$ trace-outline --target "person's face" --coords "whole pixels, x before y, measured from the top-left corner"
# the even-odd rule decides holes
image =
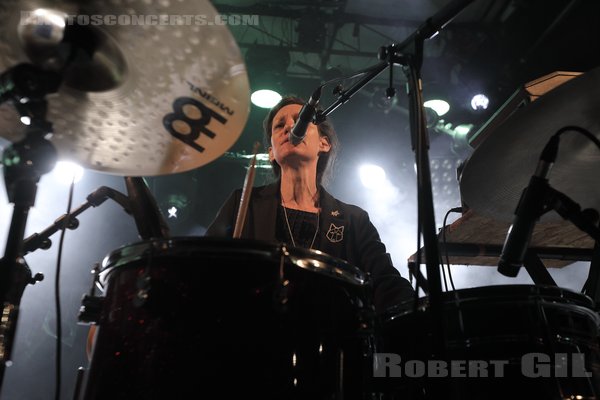
[[[320,136],[316,124],[310,123],[303,141],[296,146],[292,145],[289,141],[289,133],[298,117],[299,112],[302,107],[300,104],[291,104],[281,108],[276,114],[272,121],[271,147],[268,148],[270,160],[274,160],[281,166],[316,161],[321,153],[329,152],[330,148],[329,140],[325,137]]]

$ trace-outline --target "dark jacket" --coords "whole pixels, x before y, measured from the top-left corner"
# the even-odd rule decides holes
[[[413,298],[414,290],[408,281],[400,276],[399,272],[393,265],[389,255],[366,211],[356,206],[344,203],[333,197],[322,188],[320,188],[321,197],[320,202],[321,211],[318,236],[313,247],[331,256],[344,260],[370,274],[373,285],[374,297],[373,301],[377,312],[382,312],[387,308],[402,301]],[[278,209],[280,202],[279,181],[270,185],[253,188],[247,213],[247,218],[241,237],[272,242],[276,241],[276,225]],[[231,194],[206,232],[207,236],[232,237],[242,192],[239,188]]]

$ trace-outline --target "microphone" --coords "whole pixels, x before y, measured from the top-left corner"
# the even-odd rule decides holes
[[[550,140],[545,147],[543,151],[534,174],[531,178],[529,184],[525,189],[522,194],[515,212],[515,216],[512,224],[508,231],[501,253],[498,266],[498,272],[508,277],[516,277],[523,262],[536,223],[540,216],[548,210],[544,210],[544,200],[546,196],[548,185],[547,177],[551,168],[557,157],[559,141],[559,136],[555,135]]]
[[[139,234],[142,240],[146,240],[154,238],[168,238],[170,235],[169,228],[162,215],[149,189],[141,177],[131,177],[127,176],[124,178],[129,198],[130,211],[133,215]]]
[[[316,115],[316,107],[320,99],[322,87],[318,87],[311,96],[306,104],[304,104],[300,111],[296,122],[289,133],[289,139],[293,146],[297,146],[303,140],[306,135],[309,123],[313,122]]]

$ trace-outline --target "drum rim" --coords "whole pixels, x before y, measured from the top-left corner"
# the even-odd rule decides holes
[[[131,243],[120,247],[110,252],[103,259],[100,271],[100,283],[104,286],[113,271],[118,268],[146,258],[151,254],[162,251],[175,250],[177,246],[189,248],[194,245],[204,244],[206,246],[212,245],[213,249],[226,248],[228,252],[237,251],[260,255],[266,258],[272,258],[276,254],[284,256],[294,265],[300,268],[323,274],[353,284],[363,286],[369,284],[369,275],[355,266],[341,259],[332,256],[319,250],[293,247],[278,243],[251,239],[243,239],[204,237],[174,237],[163,239],[153,239]]]
[[[549,285],[517,284],[509,284],[507,285],[492,285],[458,289],[442,293],[442,303],[447,306],[454,305],[458,307],[464,303],[471,303],[477,300],[482,300],[493,302],[494,300],[505,299],[510,296],[515,296],[511,301],[518,302],[523,302],[542,301],[548,303],[556,303],[587,310],[596,314],[594,301],[587,295],[569,288],[565,288]],[[400,304],[393,305],[381,313],[383,320],[390,321],[412,312],[414,309],[414,299],[410,299]],[[429,309],[429,296],[418,298],[417,310],[424,311]],[[563,299],[563,302],[556,302],[555,299]]]

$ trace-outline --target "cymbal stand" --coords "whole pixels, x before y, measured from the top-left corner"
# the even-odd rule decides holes
[[[583,293],[591,297],[595,302],[596,306],[600,305],[600,230],[598,226],[600,216],[597,210],[589,208],[582,210],[579,204],[574,201],[567,196],[548,185],[547,190],[548,203],[557,213],[594,239],[595,243],[592,255],[588,277],[582,289]]]
[[[25,137],[20,141],[12,144],[3,151],[2,160],[5,183],[9,202],[14,203],[14,207],[4,255],[0,262],[0,305],[1,309],[0,328],[0,388],[2,384],[6,364],[10,359],[21,297],[26,286],[35,283],[23,257],[23,240],[29,209],[34,205],[38,182],[41,176],[54,168],[57,156],[56,150],[48,139],[52,132],[52,124],[46,120],[47,104],[45,96],[56,91],[61,81],[59,74],[39,69],[29,64],[19,64],[0,75],[0,102],[11,101],[22,116],[30,121],[25,131]]]

